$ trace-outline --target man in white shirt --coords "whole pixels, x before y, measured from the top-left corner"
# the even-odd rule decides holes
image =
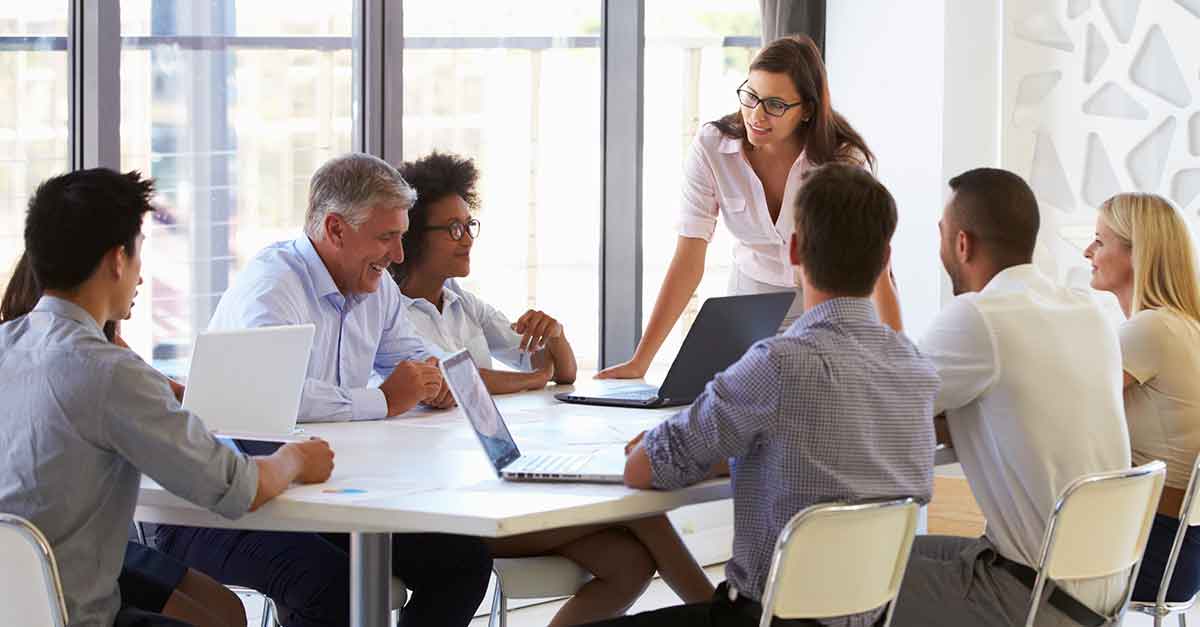
[[[934,410],[945,415],[949,435],[975,497],[987,521],[986,534],[978,539],[936,536],[918,536],[898,600],[894,625],[927,627],[973,625],[1006,627],[1023,623],[1031,602],[1032,564],[1036,564],[1049,516],[1064,486],[1084,474],[1128,468],[1131,460],[1122,402],[1121,359],[1117,336],[1088,292],[1055,286],[1031,264],[1039,223],[1038,203],[1023,179],[1007,171],[983,168],[969,171],[950,180],[951,194],[940,223],[942,260],[957,297],[943,309],[918,347],[933,362],[943,383]],[[1126,573],[1105,578],[1061,583],[1039,608],[1037,625],[1102,625],[1124,599]]]

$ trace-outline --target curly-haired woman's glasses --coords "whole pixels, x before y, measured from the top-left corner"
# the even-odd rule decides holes
[[[466,224],[455,220],[444,226],[428,226],[423,229],[425,231],[447,231],[452,239],[456,241],[461,240],[464,234],[469,234],[472,239],[478,239],[480,231],[480,220],[472,218]]]

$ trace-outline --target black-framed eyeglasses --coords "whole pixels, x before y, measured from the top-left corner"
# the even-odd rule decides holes
[[[775,117],[781,117],[786,114],[788,110],[795,107],[802,106],[805,102],[787,103],[780,99],[776,98],[769,98],[763,99],[751,91],[742,88],[749,82],[745,80],[737,90],[737,93],[740,104],[748,108],[753,109],[762,104],[765,112],[769,115]]]
[[[423,231],[447,231],[452,240],[459,241],[465,234],[469,234],[472,239],[478,239],[480,231],[480,220],[473,218],[464,223],[455,220],[444,226],[428,226],[424,227]]]

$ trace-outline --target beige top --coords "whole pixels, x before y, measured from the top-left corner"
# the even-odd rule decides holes
[[[1154,459],[1163,460],[1167,465],[1166,486],[1186,489],[1196,457],[1200,450],[1200,326],[1169,309],[1141,310],[1121,326],[1120,337],[1123,367],[1137,382],[1125,389],[1124,398],[1132,450],[1132,461],[1137,466]]]

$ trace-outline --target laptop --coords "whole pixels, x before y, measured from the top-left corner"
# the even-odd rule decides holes
[[[304,439],[296,425],[315,329],[313,323],[200,333],[195,342],[182,406],[198,415],[209,429],[217,435],[250,439],[286,441]]]
[[[587,454],[562,454],[522,455],[467,350],[462,350],[441,361],[440,367],[455,399],[474,430],[483,449],[501,479],[513,481],[547,481],[572,482],[623,483],[625,456],[619,446],[609,451],[599,451]]]
[[[794,291],[709,298],[705,301],[665,379],[660,387],[639,383],[608,385],[592,391],[586,389],[556,394],[554,398],[569,403],[639,408],[656,408],[686,405],[693,402],[716,375],[734,363],[757,341],[776,334],[796,295]]]

